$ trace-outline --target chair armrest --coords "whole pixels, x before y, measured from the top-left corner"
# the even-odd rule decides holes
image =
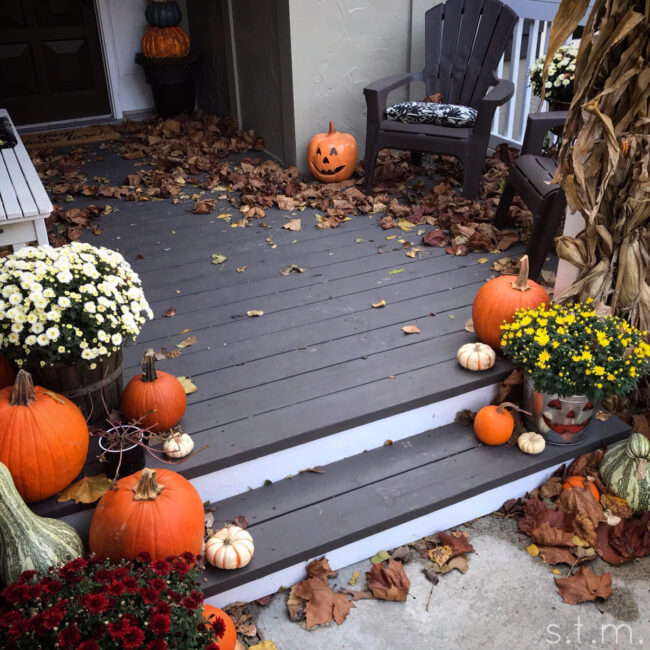
[[[489,135],[496,108],[508,102],[514,94],[515,87],[513,81],[502,79],[495,79],[496,83],[493,87],[480,101],[476,123],[474,129],[474,133],[482,135]]]
[[[422,72],[416,73],[403,73],[390,76],[374,82],[363,89],[366,100],[368,118],[368,122],[378,124],[383,118],[383,114],[386,108],[386,102],[388,94],[393,90],[414,81],[423,81],[423,76]]]
[[[556,126],[563,125],[566,121],[568,115],[568,111],[554,111],[550,112],[539,112],[529,114],[523,142],[520,155],[528,154],[541,155],[544,138],[549,130]]]

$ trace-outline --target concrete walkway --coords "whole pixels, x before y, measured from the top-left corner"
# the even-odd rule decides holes
[[[469,571],[463,576],[457,570],[441,577],[438,585],[434,586],[429,611],[425,609],[431,586],[421,571],[431,563],[423,559],[412,560],[405,567],[411,582],[410,598],[404,603],[368,600],[358,601],[341,627],[333,624],[306,631],[303,623],[290,622],[286,607],[287,592],[277,594],[267,607],[252,607],[257,613],[256,622],[265,639],[272,639],[280,650],[389,650],[444,649],[534,650],[556,648],[650,648],[650,556],[618,567],[610,566],[598,559],[590,563],[590,567],[597,575],[609,570],[613,579],[613,595],[606,601],[572,606],[563,603],[557,592],[551,567],[525,553],[528,538],[516,532],[516,521],[487,516],[460,528],[468,532],[476,552],[468,555]],[[372,567],[368,560],[340,570],[338,578],[330,581],[330,586],[362,589],[365,584],[364,574]],[[356,587],[349,587],[347,582],[354,571],[361,571]],[[568,566],[558,565],[564,576]]]

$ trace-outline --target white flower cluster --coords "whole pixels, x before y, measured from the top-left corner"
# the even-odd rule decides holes
[[[548,67],[548,76],[544,85],[545,91],[545,99],[551,102],[555,101],[570,102],[573,95],[573,86],[575,78],[576,59],[578,50],[577,44],[559,47]],[[533,93],[541,97],[542,87],[542,79],[544,63],[544,57],[540,57],[530,68],[530,77]]]
[[[83,243],[75,242],[59,248],[47,246],[26,247],[0,260],[0,353],[22,366],[28,357],[44,364],[86,365],[92,368],[96,367],[95,360],[119,350],[123,342],[135,339],[145,321],[153,315],[144,295],[139,278],[119,252]]]

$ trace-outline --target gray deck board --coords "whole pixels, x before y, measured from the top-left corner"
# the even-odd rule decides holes
[[[203,590],[206,597],[222,592],[413,519],[465,500],[475,495],[569,460],[580,454],[617,441],[629,434],[629,426],[613,417],[605,424],[594,419],[584,441],[576,446],[548,446],[541,455],[524,455],[516,447],[500,446],[493,447],[477,444],[471,429],[454,424],[407,439],[392,447],[384,447],[323,467],[324,474],[314,475],[304,474],[213,504],[216,522],[227,521],[238,515],[245,515],[251,523],[249,530],[256,542],[256,552],[249,566],[237,571],[221,571],[208,566]],[[404,453],[409,444],[419,453]]]

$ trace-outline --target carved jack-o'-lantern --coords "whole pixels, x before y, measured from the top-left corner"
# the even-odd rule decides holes
[[[318,133],[310,140],[307,153],[310,170],[315,177],[322,182],[338,182],[350,178],[356,166],[358,155],[356,140],[351,134],[336,132],[333,122],[329,122],[329,133]]]

